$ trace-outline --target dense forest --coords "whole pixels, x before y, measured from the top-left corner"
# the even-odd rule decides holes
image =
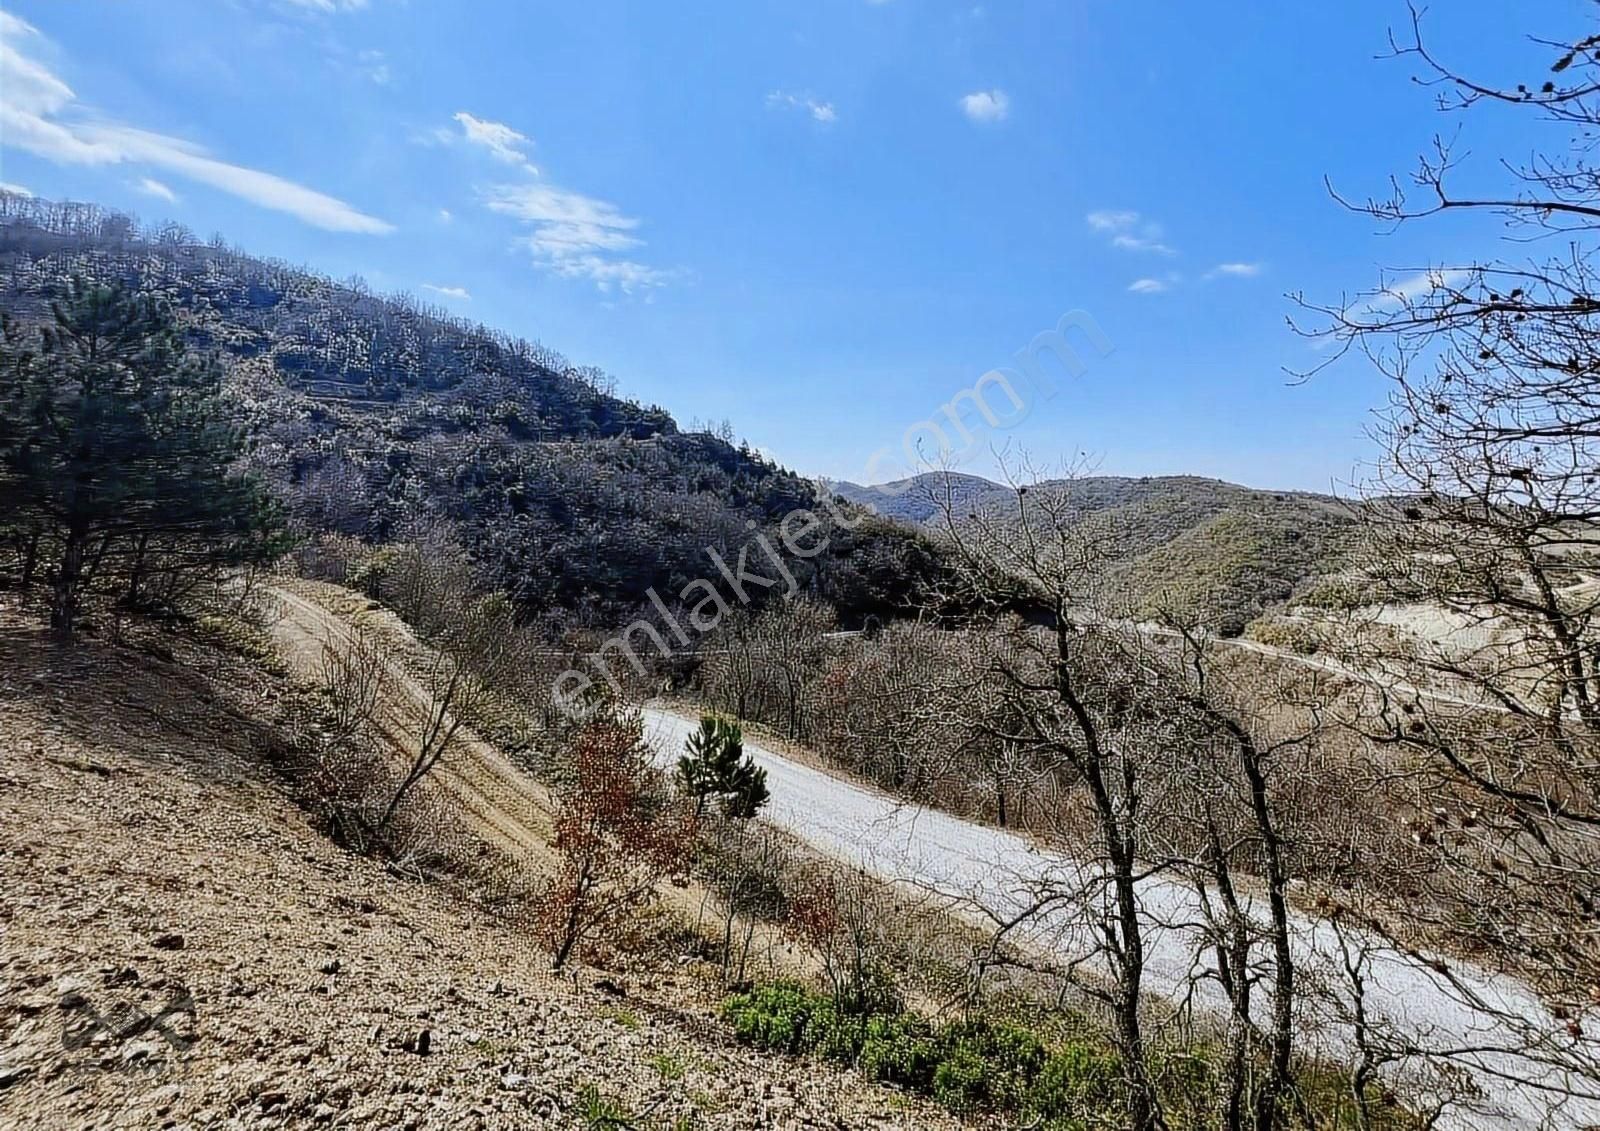
[[[337,282],[307,270],[247,255],[216,237],[204,243],[178,224],[146,229],[130,216],[89,204],[59,203],[0,192],[0,303],[19,324],[42,323],[74,279],[113,284],[171,307],[189,347],[217,355],[223,366],[222,391],[249,431],[249,467],[283,499],[301,535],[340,533],[379,543],[442,533],[469,550],[485,587],[511,592],[527,615],[600,626],[621,623],[646,606],[651,588],[670,602],[691,579],[714,574],[707,548],[728,554],[796,509],[818,506],[817,487],[721,433],[681,430],[665,410],[617,397],[607,376],[533,343],[493,331],[403,296],[376,296],[359,280]],[[845,625],[908,610],[938,571],[938,554],[927,537],[876,517],[840,509],[823,554],[789,563],[802,587],[836,607]]]

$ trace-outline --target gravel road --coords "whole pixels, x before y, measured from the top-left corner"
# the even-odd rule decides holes
[[[1600,1041],[1589,1035],[1573,1039],[1525,986],[1510,977],[1494,976],[1453,961],[1437,970],[1427,961],[1386,948],[1368,955],[1366,1009],[1422,1048],[1455,1054],[1482,1095],[1467,1108],[1457,1108],[1439,1126],[1478,1129],[1580,1128],[1600,1124],[1600,1093],[1593,1081],[1562,1071],[1561,1061],[1600,1062]],[[826,773],[747,740],[744,748],[767,772],[771,799],[764,816],[836,859],[886,879],[964,900],[970,917],[1008,919],[1033,903],[1043,879],[1067,889],[1094,885],[1082,866],[1014,834],[895,800],[875,790]],[[1148,928],[1146,982],[1150,993],[1176,996],[1189,992],[1196,974],[1210,959],[1196,953],[1201,902],[1190,887],[1154,877],[1141,887]],[[1064,959],[1090,951],[1078,903],[1045,913],[1023,938],[1026,943]],[[1328,923],[1301,917],[1294,922],[1294,946],[1302,970],[1329,973],[1342,969],[1339,937]],[[663,710],[646,709],[647,734],[665,763],[677,757],[696,721]],[[1352,1047],[1352,1029],[1331,1008],[1305,1019],[1303,1040],[1339,1057]],[[1220,1007],[1224,1000],[1213,980],[1195,987],[1202,1003]],[[1518,1026],[1490,1018],[1472,999],[1522,1021]],[[1537,1059],[1520,1052],[1532,1038],[1544,1050]]]

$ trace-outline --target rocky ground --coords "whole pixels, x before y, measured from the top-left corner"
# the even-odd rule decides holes
[[[93,642],[65,653],[17,617],[0,617],[0,1124],[0,1128],[934,1127],[950,1123],[940,1112],[821,1065],[761,1057],[731,1044],[715,1016],[701,963],[671,947],[630,969],[557,978],[523,934],[439,884],[400,877],[338,848],[318,832],[283,780],[282,686],[249,666],[193,644]]]

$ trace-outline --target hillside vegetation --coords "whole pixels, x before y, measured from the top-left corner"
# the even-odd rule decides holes
[[[750,539],[748,523],[768,529],[797,508],[816,506],[815,486],[722,435],[682,431],[665,410],[616,397],[606,376],[528,341],[500,334],[402,296],[376,296],[358,280],[343,283],[227,247],[219,238],[203,245],[179,226],[143,231],[130,217],[90,205],[53,203],[0,192],[0,307],[19,325],[42,324],[73,278],[116,284],[171,306],[191,347],[217,352],[225,364],[224,392],[250,425],[253,468],[287,500],[298,530],[388,541],[438,527],[473,553],[485,587],[513,593],[527,614],[600,625],[620,623],[645,605],[652,587],[669,601],[691,580],[711,574],[707,546],[725,553]],[[836,605],[847,621],[899,612],[937,565],[927,539],[868,516],[852,529],[836,522],[825,554],[791,564],[801,585]]]
[[[1031,484],[1029,491],[1058,495],[1095,538],[1104,557],[1104,587],[1126,614],[1144,620],[1166,611],[1192,617],[1213,630],[1234,636],[1264,611],[1282,603],[1302,584],[1336,569],[1353,533],[1356,514],[1338,499],[1313,493],[1264,491],[1196,476],[1146,477],[1084,476]],[[1017,496],[1011,487],[971,475],[927,473],[877,488],[841,483],[834,488],[840,495],[902,523],[937,534],[947,523],[947,510],[958,526],[978,519],[1003,524],[1016,522]]]

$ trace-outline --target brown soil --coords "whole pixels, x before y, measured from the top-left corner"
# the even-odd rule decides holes
[[[714,1016],[703,963],[674,953],[615,972],[558,977],[521,932],[436,883],[411,882],[331,844],[293,799],[286,759],[297,744],[290,692],[248,664],[187,641],[55,648],[35,627],[0,623],[0,1001],[0,1127],[461,1128],[616,1126],[585,1119],[584,1094],[612,1097],[636,1127],[923,1127],[951,1125],[936,1111],[822,1065],[764,1057],[733,1045]],[[486,744],[441,780],[508,854],[542,855],[537,831],[549,817],[539,789]],[[327,628],[322,619],[291,608],[279,638]]]

